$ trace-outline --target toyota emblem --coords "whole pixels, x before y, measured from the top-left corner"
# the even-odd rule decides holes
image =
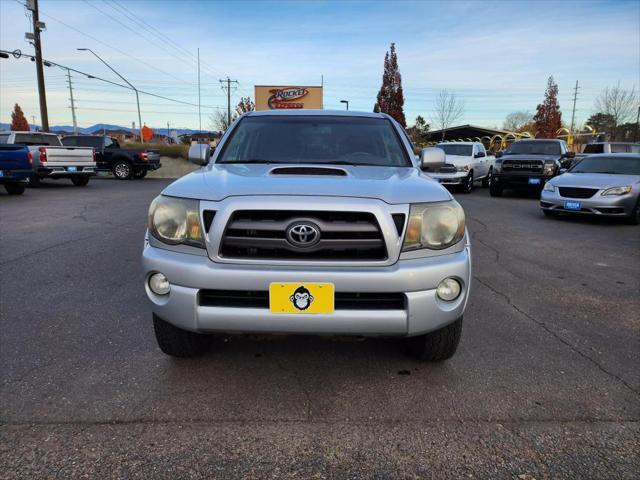
[[[318,226],[310,222],[305,221],[293,222],[288,227],[286,233],[287,240],[294,246],[301,248],[308,248],[318,243],[320,239],[320,230]]]

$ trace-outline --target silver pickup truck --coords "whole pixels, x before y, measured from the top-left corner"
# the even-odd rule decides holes
[[[210,346],[210,333],[265,333],[406,337],[409,351],[422,360],[440,361],[452,357],[460,339],[463,315],[469,295],[471,278],[470,244],[462,208],[445,188],[425,174],[441,168],[446,157],[441,149],[427,148],[417,158],[403,128],[386,114],[305,110],[249,112],[231,125],[212,154],[209,145],[192,145],[188,157],[202,168],[172,183],[151,204],[143,254],[144,286],[151,305],[156,338],[162,351],[173,356],[191,356],[203,353]]]
[[[41,179],[48,178],[56,179],[69,178],[75,186],[84,186],[88,184],[90,179],[96,172],[95,152],[93,148],[63,146],[58,136],[52,133],[36,132],[14,132],[0,133],[0,144],[28,145],[32,155],[35,175],[31,177],[30,183],[37,184]]]

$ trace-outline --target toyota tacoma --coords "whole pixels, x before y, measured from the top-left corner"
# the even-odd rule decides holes
[[[440,361],[452,357],[458,344],[471,281],[470,243],[463,210],[446,189],[427,175],[444,165],[445,154],[440,148],[426,148],[416,158],[411,144],[399,124],[386,114],[305,110],[249,112],[233,123],[212,153],[209,145],[200,144],[190,147],[189,159],[203,167],[169,185],[150,205],[143,255],[144,285],[152,310],[156,338],[162,352],[179,357],[202,354],[210,347],[211,334],[268,333],[405,337],[409,351],[421,360]]]

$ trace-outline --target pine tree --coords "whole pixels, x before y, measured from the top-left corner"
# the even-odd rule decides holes
[[[547,87],[545,94],[545,99],[543,103],[538,105],[534,119],[537,138],[556,138],[558,129],[562,128],[560,107],[558,103],[558,86],[554,81],[553,76],[549,76]]]
[[[404,127],[406,127],[406,121],[403,109],[404,102],[404,98],[397,58],[395,47],[395,43],[391,43],[390,50],[385,55],[382,85],[377,96],[377,101],[374,107],[374,112],[378,112],[387,113],[397,121]]]
[[[11,131],[30,131],[29,125],[20,106],[16,103],[14,107],[13,111],[11,115],[12,122],[11,123]]]

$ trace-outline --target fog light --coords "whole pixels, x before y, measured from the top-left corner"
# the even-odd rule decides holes
[[[461,291],[461,287],[460,283],[456,280],[452,278],[445,278],[438,286],[436,292],[437,296],[441,299],[445,301],[452,301],[459,297]]]
[[[167,295],[170,291],[170,284],[167,278],[163,274],[159,273],[154,273],[149,279],[149,287],[152,292],[158,295]]]

